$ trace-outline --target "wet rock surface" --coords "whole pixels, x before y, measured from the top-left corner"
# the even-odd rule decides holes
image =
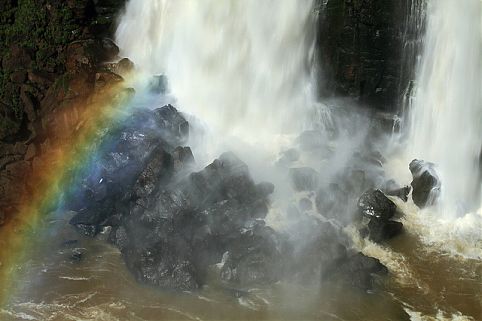
[[[375,242],[382,242],[392,238],[401,233],[403,226],[403,224],[397,221],[392,220],[396,212],[397,207],[391,200],[387,198],[383,192],[378,189],[376,190],[371,190],[366,192],[359,198],[358,205],[359,210],[362,215],[369,220],[369,221],[366,227],[362,229],[362,236],[367,236]]]
[[[409,168],[412,174],[413,179],[411,183],[412,189],[412,198],[414,202],[420,209],[429,206],[434,205],[440,193],[441,183],[434,169],[434,164],[415,159],[409,164]]]
[[[189,147],[183,146],[189,134],[189,123],[171,104],[155,110],[139,110],[104,135],[95,158],[85,172],[80,172],[74,180],[77,184],[70,193],[67,203],[68,208],[77,212],[70,221],[80,233],[93,237],[104,231],[108,231],[108,241],[118,247],[128,268],[139,281],[165,289],[194,290],[204,286],[211,271],[217,271],[219,280],[228,287],[243,288],[271,284],[283,279],[316,279],[318,283],[327,280],[350,280],[349,285],[367,289],[373,287],[373,276],[381,271],[356,262],[369,259],[349,249],[349,242],[339,227],[307,218],[306,223],[310,230],[302,248],[294,248],[296,243],[289,235],[278,232],[265,224],[265,220],[270,204],[269,196],[274,192],[274,185],[267,182],[255,183],[246,164],[233,153],[224,153],[202,170],[191,172],[195,159]],[[295,184],[300,190],[317,189],[317,181],[312,180],[317,172],[310,168],[295,169]],[[307,209],[314,206],[308,198],[301,200]],[[356,278],[349,278],[352,273]]]
[[[406,86],[407,79],[403,79],[402,71],[403,33],[406,27],[406,13],[410,8],[409,2],[392,0],[355,1],[345,0],[321,0],[316,2],[320,9],[318,46],[325,77],[320,81],[322,94],[352,97],[362,103],[381,110],[394,110],[399,100],[399,88]]]
[[[359,198],[358,205],[359,209],[361,213],[369,218],[375,218],[383,220],[387,220],[391,219],[394,215],[396,210],[396,205],[384,195],[382,191],[378,190],[367,191]]]

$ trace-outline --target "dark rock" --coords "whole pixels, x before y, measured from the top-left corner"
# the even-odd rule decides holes
[[[119,49],[111,39],[89,39],[87,40],[77,41],[72,43],[67,47],[66,54],[67,59],[65,65],[68,72],[77,73],[81,70],[92,70],[100,64],[100,63],[113,60],[117,56]]]
[[[381,191],[377,189],[378,190],[371,190],[366,192],[359,198],[358,205],[359,211],[365,216],[369,218],[375,218],[383,220],[387,220],[391,219],[394,215],[396,211],[396,205],[389,199]]]
[[[412,192],[412,198],[414,202],[419,208],[423,208],[435,204],[440,193],[441,183],[436,172],[435,172],[433,164],[420,160],[415,159],[410,163],[409,168],[412,174],[413,179],[411,185],[413,189]]]
[[[90,206],[81,210],[71,219],[69,223],[77,228],[84,235],[92,237],[98,234],[102,229],[103,223],[110,217],[116,214],[116,210],[115,203],[111,200],[106,200],[99,202],[94,206]]]
[[[97,54],[98,59],[100,59],[100,61],[109,61],[115,59],[116,57],[119,53],[119,48],[114,42],[114,41],[108,38],[105,38],[100,41],[101,46],[99,51]]]
[[[317,189],[319,180],[319,175],[314,169],[307,167],[300,168],[290,168],[289,175],[291,180],[292,186],[296,191],[312,191]]]
[[[284,246],[278,234],[273,230],[268,227],[257,227],[241,234],[238,239],[234,240],[229,247],[224,257],[225,261],[221,270],[221,279],[226,282],[242,286],[249,286],[272,283],[278,281],[283,273],[283,265],[282,260],[284,252]]]
[[[163,180],[169,179],[173,168],[173,163],[171,155],[163,150],[162,148],[158,147],[152,153],[143,170],[140,174],[133,188],[134,195],[138,198],[146,197],[152,194],[163,182]]]
[[[127,58],[124,58],[119,61],[115,63],[107,63],[103,65],[105,69],[111,72],[123,76],[121,75],[126,75],[133,71],[135,67],[133,62]]]
[[[181,170],[186,169],[193,165],[195,161],[194,162],[194,157],[190,148],[188,147],[182,147],[178,146],[172,153],[174,168],[177,171]]]
[[[364,0],[360,1],[340,0],[317,1],[321,8],[319,20],[318,44],[320,59],[324,73],[320,82],[322,95],[329,96],[347,96],[356,99],[363,104],[382,110],[393,110],[398,106],[400,95],[400,88],[405,88],[405,84],[401,84],[402,79],[401,70],[404,40],[402,36],[406,25],[409,8],[406,1],[388,0]]]
[[[390,220],[384,220],[380,219],[372,218],[368,224],[367,229],[368,237],[373,241],[379,243],[390,239],[398,235],[402,232],[403,228],[403,224],[399,222]]]
[[[173,144],[177,141],[177,145],[183,144],[188,139],[189,135],[189,124],[186,120],[173,106],[169,104],[161,108],[159,108],[154,111],[156,115],[156,119],[162,131],[165,138],[169,143]]]
[[[223,153],[219,158],[214,161],[203,170],[201,172],[193,173],[189,176],[183,188],[186,194],[192,199],[194,203],[204,205],[211,205],[224,200],[231,199],[241,202],[250,200],[254,193],[256,193],[255,186],[249,174],[247,165],[238,158],[232,153]]]

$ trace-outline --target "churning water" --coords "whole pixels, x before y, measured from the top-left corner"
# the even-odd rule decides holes
[[[405,209],[409,212],[414,212],[409,223],[421,237],[425,243],[451,253],[474,258],[482,258],[482,206],[481,202],[482,182],[481,170],[482,134],[482,2],[478,0],[453,1],[449,0],[433,0],[418,4],[419,15],[426,18],[422,50],[416,70],[415,85],[409,100],[408,112],[408,136],[400,158],[391,160],[394,165],[390,171],[399,182],[408,184],[411,179],[406,171],[406,164],[415,158],[433,162],[441,182],[441,193],[437,205],[420,211],[413,206]]]
[[[451,0],[429,1],[428,10],[427,32],[425,39],[423,56],[417,75],[415,96],[411,107],[409,148],[411,157],[424,159],[435,163],[442,182],[440,205],[437,210],[440,216],[451,218],[477,211],[481,206],[481,163],[480,159],[482,150],[482,2],[478,0],[455,1]]]
[[[334,284],[306,288],[282,282],[263,289],[249,289],[240,294],[216,284],[210,284],[197,293],[169,293],[138,284],[124,266],[118,250],[102,241],[82,238],[68,225],[69,215],[43,223],[49,235],[18,281],[20,290],[9,306],[0,311],[1,320],[344,320],[479,320],[482,316],[482,272],[479,215],[474,209],[480,207],[480,188],[479,166],[481,115],[482,12],[480,0],[431,0],[428,9],[428,24],[422,60],[418,69],[416,90],[411,108],[411,130],[408,152],[404,155],[402,168],[393,163],[392,175],[402,183],[410,183],[399,172],[408,173],[408,163],[413,157],[435,162],[443,182],[442,207],[421,214],[413,204],[393,199],[406,216],[402,219],[406,233],[382,246],[364,239],[351,227],[344,231],[353,238],[355,248],[380,259],[390,270],[385,292],[367,293]],[[290,148],[302,130],[336,127],[340,139],[320,148],[328,150],[329,161],[321,160],[326,154],[315,154],[295,164],[313,166],[326,180],[345,167],[346,161],[367,136],[366,119],[350,110],[337,121],[326,106],[317,103],[313,73],[315,18],[312,0],[129,0],[115,37],[124,55],[130,58],[147,78],[154,74],[167,75],[170,96],[146,101],[155,108],[170,100],[182,111],[192,116],[191,124],[201,123],[205,138],[190,142],[198,165],[202,167],[228,149],[234,149],[249,166],[256,181],[269,180],[276,184],[276,198],[291,197],[285,174],[273,168],[279,152]],[[450,217],[458,207],[471,214],[439,223],[437,214]],[[70,261],[72,250],[85,250],[84,260],[76,263]],[[427,246],[436,239],[439,244],[450,243],[450,248]],[[79,243],[71,245],[60,244],[59,240],[79,239]],[[461,258],[447,255],[447,249],[472,258]],[[301,239],[304,231],[297,230]]]

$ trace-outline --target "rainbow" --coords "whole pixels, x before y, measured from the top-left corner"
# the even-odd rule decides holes
[[[70,180],[71,174],[82,170],[88,163],[93,154],[101,131],[111,126],[129,114],[131,92],[124,87],[123,82],[109,86],[89,97],[88,101],[79,106],[69,106],[64,108],[74,107],[81,111],[78,122],[79,126],[68,140],[59,143],[47,154],[40,156],[40,164],[28,179],[32,190],[26,195],[20,195],[18,202],[19,206],[12,217],[0,229],[0,308],[6,306],[15,293],[16,281],[19,276],[19,267],[23,265],[35,248],[36,241],[40,237],[37,233],[42,222],[51,215],[52,209],[56,208],[61,200],[63,192],[68,189]]]

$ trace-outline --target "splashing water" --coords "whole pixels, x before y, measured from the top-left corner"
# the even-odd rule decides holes
[[[279,151],[278,142],[283,141],[285,135],[296,134],[306,126],[310,109],[314,104],[314,99],[311,62],[314,48],[314,20],[313,1],[270,0],[266,1],[248,0],[244,1],[230,0],[226,1],[210,0],[153,1],[131,0],[117,31],[117,42],[123,50],[122,54],[132,59],[141,70],[151,74],[165,74],[168,78],[170,90],[177,101],[177,105],[182,111],[192,115],[206,123],[213,135],[217,136],[215,144],[227,137],[233,137],[247,144],[258,145],[261,149]],[[205,157],[208,162],[222,150],[215,146],[203,146],[213,150]]]
[[[411,158],[420,158],[435,163],[442,182],[442,189],[440,201],[437,211],[442,218],[450,219],[481,208],[481,166],[480,159],[482,144],[482,2],[478,0],[455,1],[451,0],[433,0],[428,3],[427,19],[428,17],[423,57],[418,71],[415,96],[412,102],[410,120],[409,153]]]

